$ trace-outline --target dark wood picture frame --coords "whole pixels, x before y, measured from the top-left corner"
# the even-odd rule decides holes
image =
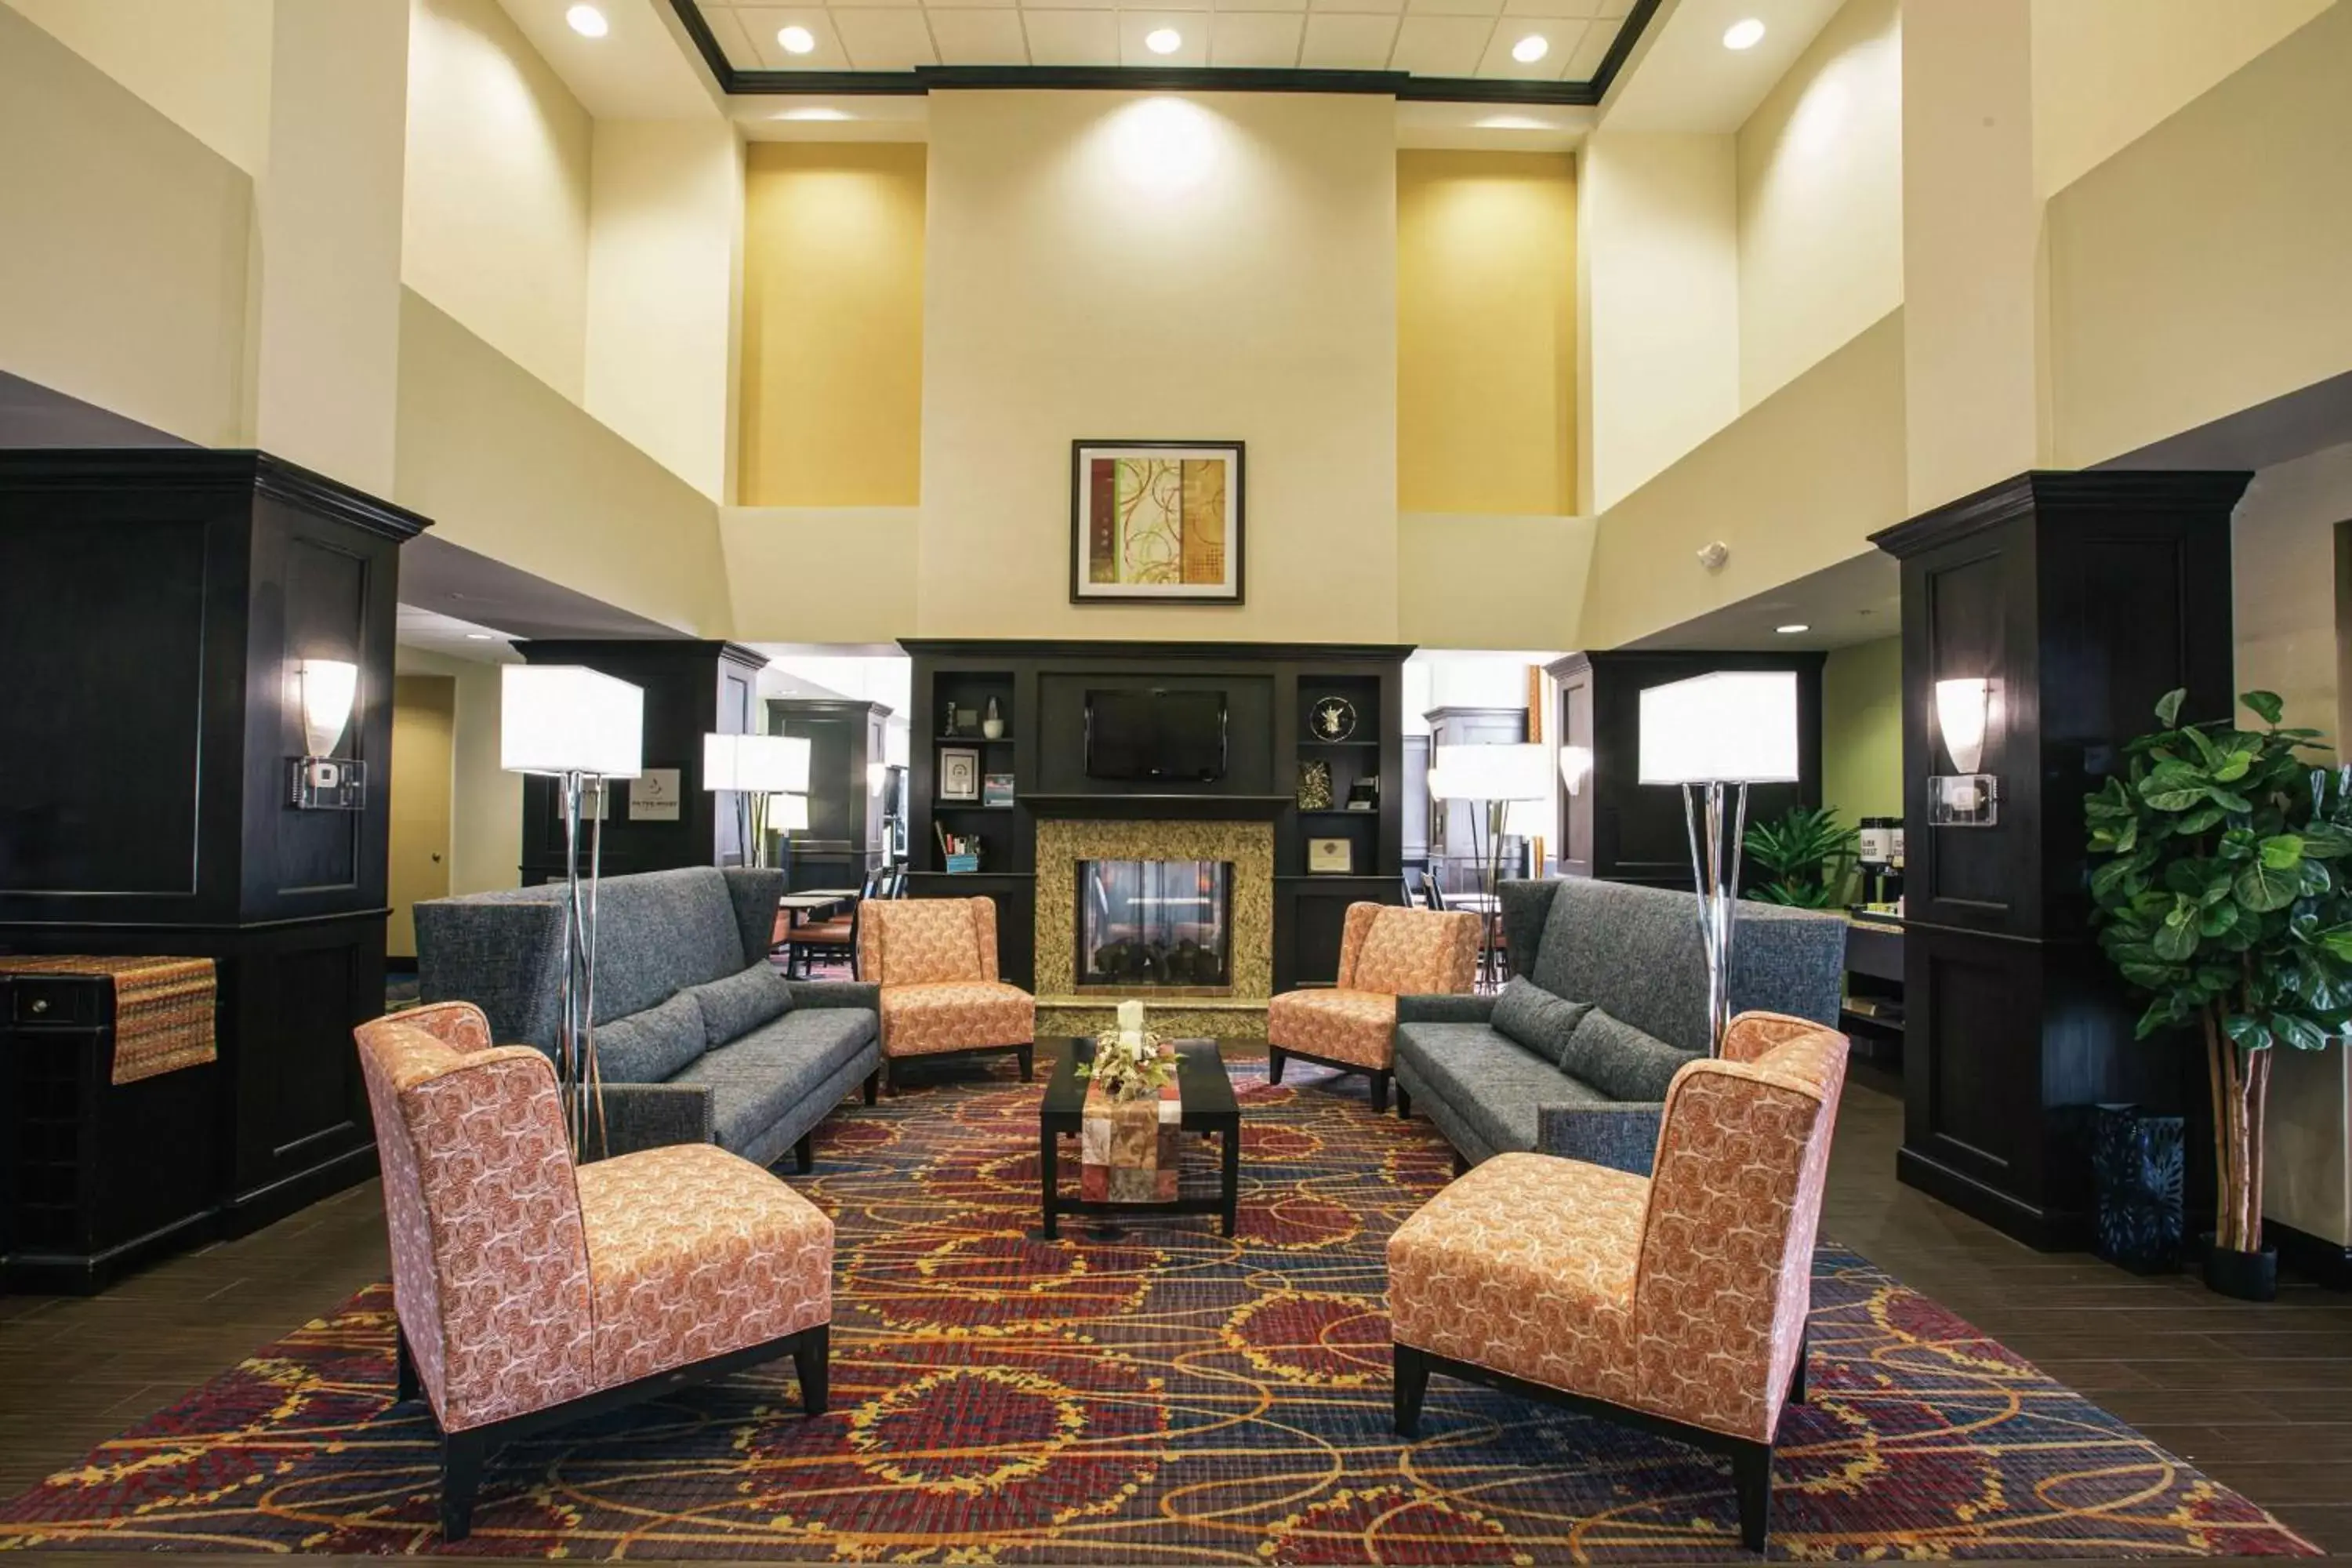
[[[1240,440],[1076,439],[1071,443],[1070,563],[1070,602],[1075,605],[1152,605],[1176,606],[1239,605],[1245,602],[1246,550],[1245,545],[1246,481],[1245,443]],[[1087,452],[1108,450],[1211,454],[1229,459],[1230,474],[1227,489],[1231,526],[1226,550],[1231,565],[1231,591],[1215,593],[1179,592],[1133,585],[1086,592],[1087,498],[1085,464]]]

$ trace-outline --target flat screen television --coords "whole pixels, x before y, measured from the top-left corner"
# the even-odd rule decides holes
[[[1089,689],[1086,706],[1086,771],[1088,778],[1129,782],[1213,782],[1223,777],[1226,767],[1227,715],[1224,693],[1219,689]]]

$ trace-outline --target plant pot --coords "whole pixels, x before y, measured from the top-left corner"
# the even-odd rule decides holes
[[[2094,1108],[2093,1173],[2095,1194],[2095,1250],[2100,1258],[2131,1271],[2150,1274],[2179,1270],[2183,1228],[2184,1123],[2181,1117],[2147,1115],[2132,1105],[2102,1104]]]
[[[982,721],[982,730],[983,738],[992,740],[1000,739],[1003,731],[1003,722],[999,719],[991,718]]]
[[[2277,1253],[2273,1247],[2252,1253],[2223,1248],[2213,1245],[2210,1233],[2204,1238],[2207,1246],[2202,1272],[2208,1288],[2217,1293],[2249,1301],[2271,1301],[2276,1297]]]

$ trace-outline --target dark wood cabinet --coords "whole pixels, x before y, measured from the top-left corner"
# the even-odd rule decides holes
[[[1748,822],[1769,820],[1794,807],[1821,805],[1821,675],[1825,654],[1810,652],[1628,651],[1573,653],[1546,667],[1559,685],[1559,744],[1586,746],[1592,753],[1592,767],[1578,790],[1563,794],[1561,869],[1568,874],[1683,889],[1694,888],[1688,833],[1681,789],[1639,783],[1640,699],[1643,689],[1716,671],[1787,670],[1798,677],[1799,778],[1794,784],[1760,784],[1749,790]]]
[[[811,746],[808,828],[793,836],[789,866],[791,886],[797,889],[861,886],[867,874],[884,862],[887,803],[885,773],[890,708],[885,704],[844,699],[769,699],[767,732],[806,739]]]
[[[585,666],[644,689],[644,766],[677,770],[679,793],[676,816],[655,819],[636,818],[630,811],[631,783],[616,780],[603,826],[602,873],[618,875],[691,866],[739,866],[745,863],[741,827],[732,798],[703,788],[703,736],[756,731],[757,679],[768,659],[757,650],[727,642],[681,639],[538,639],[515,645],[531,664]],[[562,879],[565,871],[565,832],[557,780],[533,775],[524,779],[521,880],[526,886]]]
[[[2195,1057],[2179,1038],[2132,1039],[2137,1009],[2096,949],[2089,924],[2082,800],[2123,764],[2121,743],[2151,727],[2157,698],[2177,686],[2189,689],[2184,720],[2224,718],[2233,706],[2230,514],[2251,476],[2242,473],[2033,472],[1956,501],[1874,537],[1901,561],[1906,796],[1905,1035],[1906,1126],[1899,1176],[2037,1247],[2084,1245],[2090,1220],[2089,1111],[2097,1101],[2135,1101],[2163,1111],[2204,1114]],[[1986,678],[1994,692],[1980,769],[1999,780],[1998,820],[1990,826],[1931,826],[1927,779],[1952,771],[1933,718],[1937,680]]]
[[[192,955],[218,962],[220,1058],[206,1098],[212,1122],[182,1137],[112,1136],[100,1155],[198,1195],[208,1219],[236,1230],[264,1223],[372,1172],[375,1156],[351,1028],[383,1011],[393,656],[400,544],[427,525],[423,518],[263,453],[161,448],[0,451],[0,950],[21,952]],[[303,658],[345,659],[360,668],[351,721],[338,751],[370,772],[362,810],[298,810],[289,804],[289,762],[306,750],[293,674]]]

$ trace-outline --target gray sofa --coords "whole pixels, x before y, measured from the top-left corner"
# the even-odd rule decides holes
[[[1401,1112],[1416,1106],[1430,1117],[1467,1163],[1511,1151],[1538,1151],[1646,1174],[1651,1165],[1666,1084],[1682,1063],[1706,1049],[1706,981],[1693,895],[1627,884],[1572,879],[1501,884],[1502,920],[1517,973],[1502,996],[1404,996],[1398,1003],[1394,1055]],[[1766,1009],[1836,1026],[1842,995],[1845,923],[1839,916],[1742,901],[1736,924],[1730,999],[1734,1012]]]
[[[863,984],[790,981],[773,969],[766,955],[785,875],[780,871],[692,868],[603,879],[598,888],[595,1026],[610,1152],[692,1142],[712,1142],[765,1166],[795,1149],[801,1171],[811,1168],[810,1131],[863,1080],[871,1103],[880,1067],[878,987]],[[485,1011],[496,1041],[555,1050],[565,917],[562,884],[421,901],[415,906],[420,999],[471,1001]]]

